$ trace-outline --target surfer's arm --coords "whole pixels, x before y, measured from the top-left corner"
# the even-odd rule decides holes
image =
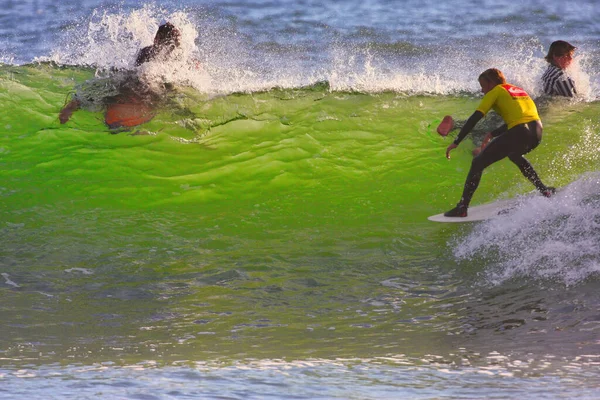
[[[459,133],[453,142],[457,147],[463,139],[468,135],[475,126],[484,116],[484,115],[481,111],[477,110],[472,114],[461,129]]]
[[[142,64],[152,60],[155,56],[155,52],[153,46],[148,46],[141,49],[138,54],[135,61],[135,65],[136,67],[142,65]]]
[[[70,118],[72,116],[73,112],[80,108],[81,104],[79,100],[75,99],[73,99],[60,111],[59,116],[60,123],[63,124],[67,122]]]
[[[472,114],[463,126],[455,140],[447,147],[446,152],[446,158],[450,160],[450,151],[456,148],[460,143],[471,131],[475,126],[484,116],[484,115],[481,111],[477,110]]]

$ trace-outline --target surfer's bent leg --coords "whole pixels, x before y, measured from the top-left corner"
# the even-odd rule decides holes
[[[525,154],[534,149],[540,143],[542,134],[542,127],[540,121],[534,121],[527,124],[518,125],[510,129],[490,142],[473,160],[464,187],[462,197],[456,208],[444,214],[447,216],[467,216],[466,211],[477,188],[480,182],[483,170],[492,164],[506,157],[518,166],[525,177],[531,181],[544,196],[549,197],[554,194],[555,189],[544,185],[531,165],[523,156]]]
[[[492,164],[508,156],[511,153],[509,137],[505,134],[495,139],[488,144],[481,153],[475,157],[472,162],[471,167],[467,176],[462,196],[458,206],[468,208],[472,198],[480,182],[483,170]]]
[[[508,156],[511,161],[517,165],[523,175],[543,194],[549,197],[546,192],[553,189],[545,186],[531,164],[523,155],[526,154],[537,147],[541,141],[542,133],[542,127],[539,121],[534,121],[527,124],[523,124],[513,128],[519,134],[515,138],[520,146],[516,146],[515,151]]]

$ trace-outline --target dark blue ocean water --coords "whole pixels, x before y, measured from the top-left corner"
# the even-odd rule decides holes
[[[518,45],[539,44],[543,49],[554,40],[560,39],[572,41],[585,52],[597,52],[600,29],[597,23],[600,12],[594,0],[558,1],[531,1],[523,4],[506,0],[496,1],[477,1],[459,0],[443,2],[429,0],[387,1],[381,0],[353,1],[292,1],[288,0],[270,1],[253,0],[241,1],[194,1],[190,0],[157,2],[84,0],[80,1],[26,0],[19,1],[3,0],[0,12],[0,32],[2,56],[20,63],[47,56],[64,43],[60,40],[76,26],[83,28],[77,33],[86,34],[89,23],[104,13],[126,14],[145,6],[152,8],[155,21],[139,21],[148,24],[182,11],[196,23],[201,36],[234,36],[260,53],[279,50],[300,52],[302,57],[318,60],[335,45],[343,47],[368,46],[373,50],[394,53],[459,51],[468,53],[505,51]]]
[[[584,48],[596,49],[600,29],[597,23],[600,11],[594,0],[558,1],[545,1],[539,0],[522,3],[507,1],[477,1],[459,0],[443,2],[427,0],[390,1],[378,0],[356,1],[292,1],[288,0],[270,1],[253,0],[241,1],[211,1],[193,0],[154,2],[135,1],[69,0],[64,1],[42,0],[3,0],[0,15],[0,36],[3,42],[3,52],[14,56],[19,61],[30,61],[35,57],[47,55],[54,47],[62,31],[75,24],[85,23],[96,10],[128,12],[141,6],[152,4],[168,13],[177,10],[183,10],[203,21],[210,18],[216,26],[231,28],[255,44],[306,45],[312,44],[317,52],[334,41],[380,45],[404,43],[434,47],[438,42],[445,45],[469,43],[476,48],[485,45],[486,39],[496,36],[505,41],[534,38],[545,44],[560,38],[573,41]]]

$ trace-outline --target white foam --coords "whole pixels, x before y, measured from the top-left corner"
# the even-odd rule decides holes
[[[156,80],[191,86],[206,94],[220,94],[268,90],[274,87],[295,88],[323,81],[329,82],[332,90],[371,92],[393,91],[415,93],[451,94],[461,92],[480,93],[476,77],[487,68],[494,67],[501,69],[511,83],[521,86],[534,96],[541,94],[540,78],[547,66],[543,59],[544,47],[537,39],[510,41],[501,38],[489,39],[490,43],[471,43],[463,46],[443,47],[412,47],[408,50],[371,48],[324,37],[323,42],[312,45],[269,45],[244,36],[233,26],[224,21],[184,11],[169,11],[154,5],[146,5],[141,8],[127,12],[102,9],[95,10],[90,17],[73,27],[51,56],[38,60],[50,60],[60,64],[89,65],[101,69],[131,69],[139,49],[152,43],[155,32],[161,21],[171,21],[182,31],[181,59],[162,65],[152,63],[141,68],[142,73]],[[579,48],[572,72],[576,78],[578,90],[585,99],[594,99],[598,91],[590,81],[594,66]]]
[[[2,273],[0,274],[5,280],[5,284],[12,286],[16,288],[22,287],[21,286],[10,279],[8,273]]]
[[[85,268],[71,268],[63,270],[68,273],[77,272],[81,273],[85,275],[92,275],[93,273],[94,272],[90,270]]]
[[[499,284],[510,279],[526,277],[537,279],[548,279],[559,280],[568,285],[575,284],[600,273],[600,195],[600,175],[592,174],[583,177],[568,186],[551,199],[538,196],[526,199],[508,215],[479,224],[465,237],[457,238],[451,245],[458,260],[479,260],[485,263],[484,278],[492,284]]]

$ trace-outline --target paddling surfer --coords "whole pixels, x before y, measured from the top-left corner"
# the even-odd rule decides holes
[[[484,169],[507,156],[514,164],[518,166],[521,172],[544,196],[549,197],[555,192],[555,188],[544,186],[533,167],[523,156],[538,146],[542,137],[542,125],[534,102],[524,90],[518,87],[507,83],[503,73],[499,70],[494,68],[484,71],[478,78],[484,96],[476,111],[468,119],[456,138],[446,149],[446,157],[450,159],[450,154],[471,131],[477,123],[492,107],[503,119],[506,124],[487,134],[484,140],[487,144],[483,149],[473,160],[464,187],[462,197],[456,207],[444,214],[448,217],[466,217],[469,204],[479,184]]]

